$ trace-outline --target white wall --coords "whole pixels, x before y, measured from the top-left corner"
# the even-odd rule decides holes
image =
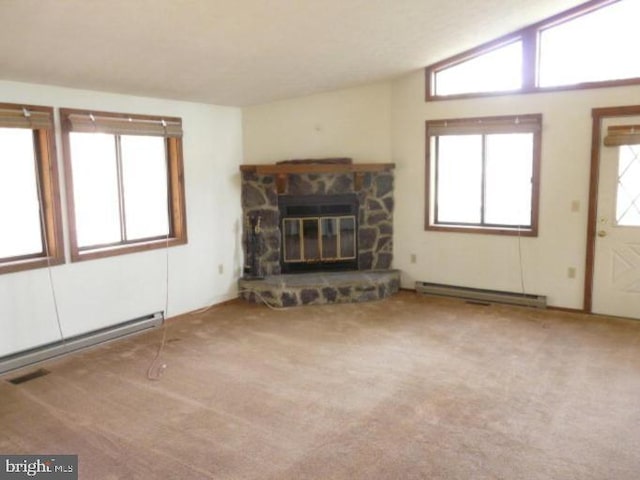
[[[244,163],[267,163],[289,158],[333,156],[352,156],[356,162],[396,162],[396,187],[395,191],[396,207],[394,223],[394,266],[403,271],[403,287],[413,288],[416,280],[519,292],[524,282],[525,292],[547,295],[550,305],[572,308],[582,308],[583,297],[591,133],[591,109],[597,107],[640,104],[640,86],[449,101],[424,102],[424,72],[420,70],[393,81],[250,107],[243,110]],[[543,119],[539,237],[529,238],[424,231],[425,157],[425,119],[518,114],[542,113]],[[579,212],[571,212],[571,201],[579,201]],[[576,278],[568,278],[568,267],[576,268]],[[410,254],[416,254],[417,263],[410,263]]]
[[[396,163],[396,203],[394,257],[395,267],[403,270],[403,286],[413,287],[415,280],[511,291],[521,292],[520,243],[523,263],[522,277],[526,292],[547,295],[550,305],[582,309],[584,282],[591,134],[591,108],[598,107],[640,104],[640,86],[496,97],[479,99],[424,102],[424,73],[420,71],[397,80],[392,86],[392,135],[393,159]],[[543,113],[539,234],[538,238],[524,238],[424,231],[425,159],[425,120],[431,119],[520,114]],[[571,212],[572,200],[581,203],[579,212]],[[577,268],[576,278],[568,278],[568,267]],[[412,252],[418,257],[415,264],[409,263]]]
[[[286,100],[243,109],[244,163],[274,163],[281,160],[298,158],[349,157],[360,163],[375,162],[389,162],[391,157],[390,126],[390,94],[391,84],[387,82]]]
[[[157,250],[77,263],[68,263],[50,269],[64,335],[71,336],[165,309],[166,264],[168,257],[169,275],[168,316],[173,316],[234,297],[241,264],[240,239],[240,193],[238,167],[242,158],[241,113],[239,109],[200,104],[0,81],[0,99],[4,102],[156,115],[178,116],[183,119],[184,137],[183,143],[188,237],[188,244],[167,250]],[[0,275],[0,356],[59,339],[52,293],[47,268]],[[60,179],[63,186],[60,139],[58,134],[57,142]],[[219,264],[223,265],[223,274],[218,273]]]

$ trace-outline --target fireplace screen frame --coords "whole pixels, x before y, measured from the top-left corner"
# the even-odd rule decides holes
[[[336,270],[358,270],[358,227],[359,206],[356,194],[342,194],[340,195],[283,195],[279,197],[281,250],[280,259],[282,273]],[[288,237],[298,236],[298,241],[294,242],[300,255],[292,254]],[[330,233],[325,225],[332,225],[337,228]],[[288,225],[296,228],[287,230]],[[351,232],[350,236],[344,232]],[[340,227],[345,227],[342,232]]]
[[[283,240],[282,246],[283,250],[283,262],[290,263],[337,262],[339,261],[352,260],[357,258],[357,241],[356,218],[354,214],[346,216],[308,216],[283,218],[281,227]],[[298,255],[289,255],[289,237],[298,236]],[[335,249],[333,254],[329,253],[325,255],[325,251],[329,251],[329,243],[334,243],[333,239],[325,237],[335,237]],[[296,224],[295,232],[290,235],[286,224]],[[316,251],[308,253],[309,246],[317,245]],[[333,233],[326,228],[326,224],[334,224]],[[315,231],[315,242],[309,242]],[[343,224],[351,225],[343,228]],[[350,231],[349,236],[344,232]],[[311,224],[315,223],[315,227]]]

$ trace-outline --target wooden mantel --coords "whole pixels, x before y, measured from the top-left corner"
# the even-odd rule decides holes
[[[387,171],[395,167],[395,163],[383,163],[339,164],[317,163],[301,164],[283,163],[281,164],[249,165],[241,165],[240,170],[244,172],[253,172],[264,175],[295,174],[346,173],[361,173]]]
[[[289,174],[335,174],[352,173],[354,176],[354,189],[361,190],[364,173],[388,171],[395,168],[395,163],[361,163],[357,164],[351,163],[279,163],[279,164],[249,165],[241,165],[239,169],[243,172],[250,172],[262,175],[274,175],[276,178],[276,182],[278,193],[282,194],[285,190]]]

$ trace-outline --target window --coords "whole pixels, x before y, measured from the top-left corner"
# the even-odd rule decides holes
[[[456,231],[537,236],[537,226],[541,115],[532,115],[427,121],[426,125],[427,145],[427,187],[426,230]]]
[[[640,226],[640,125],[626,125],[622,126],[610,126],[604,141],[605,146],[618,148],[618,167],[616,191],[616,198],[615,225],[620,226]]]
[[[637,31],[640,14],[640,3],[636,0],[624,0],[541,30],[539,40],[540,47],[539,76],[538,86],[549,87],[635,78],[640,77],[640,62],[635,60],[636,56],[625,56],[626,49],[637,43],[638,38]]]
[[[434,92],[436,96],[443,96],[470,93],[517,90],[522,87],[522,41],[514,41],[506,45],[502,45],[483,54],[439,70],[434,73]]]
[[[63,109],[61,113],[67,177],[71,254],[74,261],[107,256],[186,243],[186,227],[181,146],[181,119],[82,111]]]
[[[637,20],[640,16],[640,2],[636,0],[601,0],[587,3],[473,49],[430,66],[426,70],[427,89],[426,99],[431,100],[492,94],[541,92],[548,90],[586,88],[634,84],[640,84],[640,63],[633,60],[636,56],[634,49],[637,38]]]
[[[53,109],[45,107],[0,104],[0,220],[3,232],[0,236],[0,273],[6,273],[64,263],[64,257],[60,215],[59,195],[53,126]]]
[[[640,145],[626,145],[620,148],[616,207],[616,224],[622,226],[640,226]]]

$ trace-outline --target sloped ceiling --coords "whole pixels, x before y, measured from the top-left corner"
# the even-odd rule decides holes
[[[0,78],[4,79],[147,96],[187,100],[223,105],[243,106],[383,80],[412,71],[581,3],[575,0],[0,0],[0,16],[3,24],[0,35]]]

